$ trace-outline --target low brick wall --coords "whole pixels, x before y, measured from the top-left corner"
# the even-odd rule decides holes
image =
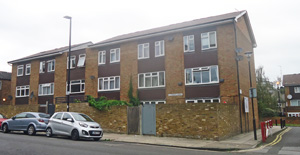
[[[280,119],[282,118],[282,120],[286,120],[286,124],[300,124],[300,117],[267,117],[269,118],[263,118],[261,121],[271,120],[269,119],[273,120],[274,126],[275,124],[275,120],[277,120],[277,123],[280,124]]]
[[[0,113],[1,113],[7,117],[7,118],[11,118],[11,117],[16,115],[17,114],[24,112],[38,112],[39,106],[40,105],[0,105]]]
[[[238,106],[234,105],[223,104],[213,103],[197,104],[191,103],[185,104],[172,104],[156,105],[156,131],[158,136],[182,137],[189,138],[194,138],[206,140],[220,140],[235,135],[239,133],[239,127]]]
[[[93,107],[89,106],[89,104],[87,103],[70,103],[70,112],[75,112],[84,113],[88,115],[97,122],[99,123],[105,132],[120,133],[127,133],[127,106],[112,106],[110,110],[108,111],[100,111],[97,109]],[[66,111],[67,107],[67,104],[56,104],[56,108],[55,111],[58,112],[62,111]]]

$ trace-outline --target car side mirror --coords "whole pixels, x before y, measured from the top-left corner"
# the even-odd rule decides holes
[[[74,122],[72,118],[68,118],[67,121],[72,122]]]
[[[16,118],[16,116],[14,116],[13,115],[12,120],[15,120]]]

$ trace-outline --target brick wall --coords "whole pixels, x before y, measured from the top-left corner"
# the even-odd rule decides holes
[[[7,80],[1,80],[2,82],[2,89],[0,91],[0,104],[11,104],[11,100],[8,99],[8,96],[11,95],[11,81]],[[7,99],[6,100],[4,103],[3,98]]]
[[[66,85],[67,67],[66,61],[67,59],[67,54],[69,53],[64,53],[61,55],[56,56],[55,61],[55,68],[54,85],[54,103],[56,97],[61,97],[66,96]]]
[[[39,107],[39,105],[0,105],[0,113],[1,113],[7,117],[7,118],[11,118],[11,117],[16,115],[17,114],[24,112],[37,112]]]
[[[32,91],[34,95],[35,96],[31,99],[29,96],[29,104],[38,104],[38,97],[39,81],[39,67],[40,61],[38,60],[33,60],[32,62],[31,60],[31,65],[30,82],[30,90],[29,95],[30,95]]]
[[[282,120],[286,120],[286,124],[300,124],[300,118],[298,117],[266,117],[268,118],[263,118],[263,119],[259,121],[262,122],[260,121],[272,120],[273,122],[274,127],[275,125],[275,120],[277,120],[277,123],[280,124],[280,119],[282,118]]]
[[[12,101],[12,105],[15,105],[16,97],[16,89],[17,75],[17,64],[12,64],[12,68],[11,81],[11,89]]]
[[[85,95],[90,95],[94,97],[94,98],[98,98],[98,51],[94,49],[88,49],[90,48],[86,49],[86,58],[85,75]],[[95,78],[90,78],[93,76]]]

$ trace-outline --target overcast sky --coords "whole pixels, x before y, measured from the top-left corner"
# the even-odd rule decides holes
[[[68,45],[69,25],[69,21],[62,17],[66,15],[72,16],[72,44],[76,44],[91,41],[94,43],[119,35],[177,23],[205,17],[217,15],[236,11],[247,10],[258,46],[254,49],[256,66],[263,66],[266,74],[272,81],[283,74],[289,74],[300,73],[300,15],[300,0],[208,0],[186,0],[182,1],[170,0],[109,0],[105,1],[99,0],[53,0],[49,1],[33,0],[0,0],[0,71],[7,71],[11,72],[11,66],[6,62],[36,53]]]

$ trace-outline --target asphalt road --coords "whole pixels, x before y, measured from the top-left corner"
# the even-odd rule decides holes
[[[91,140],[87,140],[73,141],[65,137],[53,137],[49,138],[44,135],[31,136],[25,135],[21,133],[9,133],[9,134],[0,132],[0,155],[4,154],[5,155],[89,155],[98,154],[104,155],[108,154],[119,155],[162,155],[160,154],[169,155],[218,155],[233,154],[228,152],[219,152],[199,150],[170,147],[162,146],[146,145],[131,143],[123,143],[119,142],[107,141],[102,140],[97,142]]]

